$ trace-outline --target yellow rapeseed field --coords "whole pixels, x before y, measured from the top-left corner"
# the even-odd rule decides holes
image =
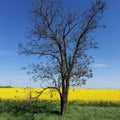
[[[75,101],[88,104],[91,103],[98,103],[102,102],[119,103],[120,105],[120,90],[99,90],[85,89],[87,90],[81,89],[76,89],[74,90],[70,89],[69,92],[69,99],[68,97],[69,102],[73,102]],[[5,100],[30,100],[35,99],[37,98],[39,94],[36,93],[39,93],[43,90],[39,88],[32,89],[34,88],[0,88],[0,99]],[[39,100],[45,100],[54,101],[58,101],[60,100],[59,95],[57,92],[53,91],[50,91],[49,89],[45,91],[44,91],[42,95],[39,98]]]

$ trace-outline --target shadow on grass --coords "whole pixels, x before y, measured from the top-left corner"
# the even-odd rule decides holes
[[[2,109],[5,109],[2,111],[9,113],[15,114],[16,115],[29,113],[32,114],[36,114],[40,113],[38,114],[42,113],[51,114],[59,115],[59,105],[51,102],[44,102],[43,100],[43,102],[27,101],[7,101],[5,102],[4,100],[4,106],[2,106]]]

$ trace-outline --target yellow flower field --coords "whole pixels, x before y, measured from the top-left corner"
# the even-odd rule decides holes
[[[99,90],[85,89],[87,90],[82,89],[78,89],[74,90],[70,89],[69,92],[69,102],[74,102],[74,101],[86,103],[86,104],[89,103],[98,103],[102,102],[119,103],[120,105],[120,90]],[[43,90],[38,88],[33,89],[27,88],[0,88],[0,99],[3,100],[30,100],[35,99],[37,98],[39,94],[36,93],[39,93]],[[54,91],[47,90],[43,92],[43,93],[39,98],[39,100],[44,100],[55,101],[59,101],[59,95],[58,93]]]

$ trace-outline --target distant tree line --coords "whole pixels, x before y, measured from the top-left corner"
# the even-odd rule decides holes
[[[11,86],[0,86],[0,88],[14,88]]]

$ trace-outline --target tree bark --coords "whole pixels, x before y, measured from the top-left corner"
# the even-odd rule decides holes
[[[66,113],[67,109],[68,97],[68,89],[66,89],[61,96],[61,109],[60,113],[63,117]]]

